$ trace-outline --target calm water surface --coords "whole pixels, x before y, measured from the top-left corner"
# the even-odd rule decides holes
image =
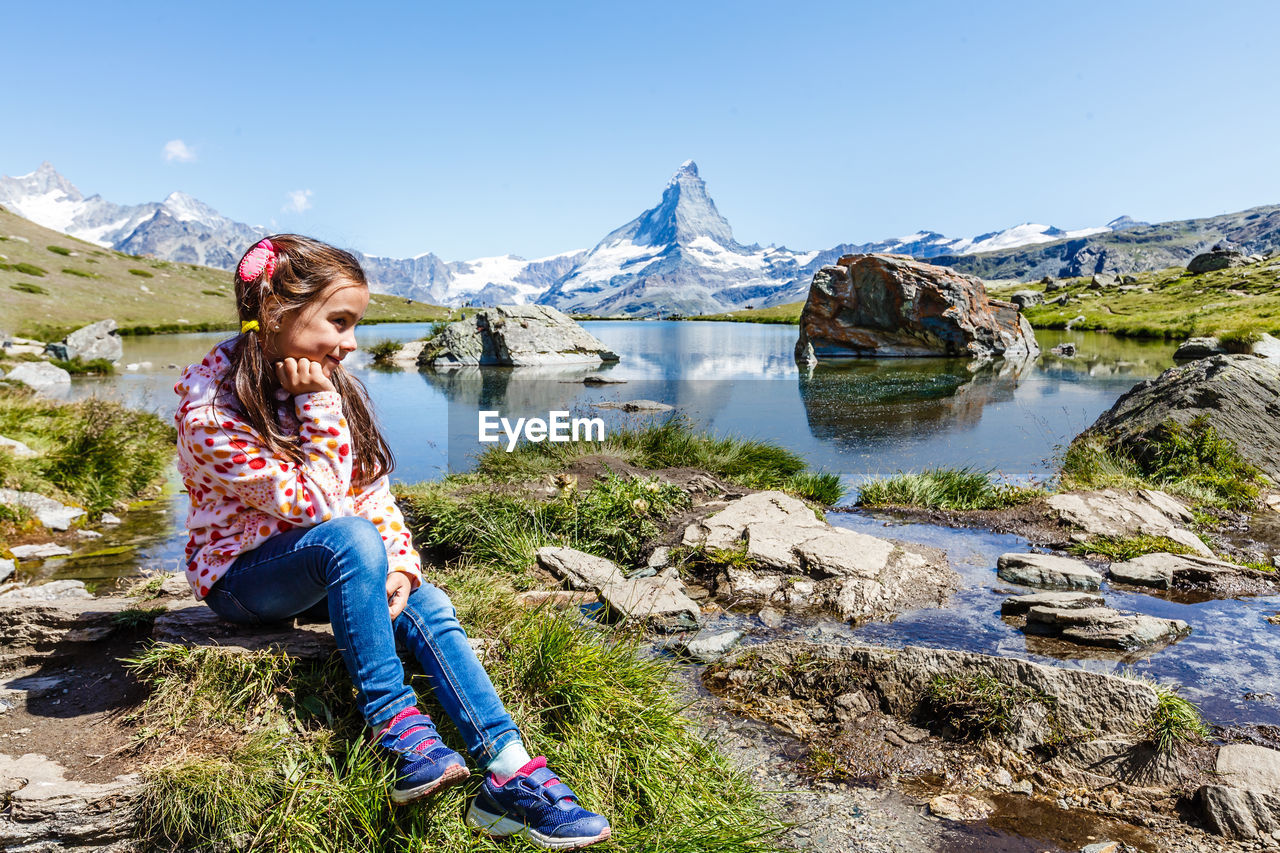
[[[476,368],[439,373],[372,368],[358,352],[351,368],[366,384],[399,463],[395,479],[411,483],[466,466],[477,449],[475,412],[482,407],[513,417],[561,409],[594,416],[593,402],[650,399],[674,405],[694,422],[713,431],[774,441],[801,454],[812,466],[840,474],[854,498],[857,486],[871,476],[935,466],[971,466],[1025,481],[1049,476],[1054,454],[1139,380],[1154,377],[1172,364],[1172,346],[1087,333],[1036,333],[1045,354],[1031,362],[980,364],[944,359],[858,361],[799,369],[792,358],[796,327],[726,323],[601,321],[582,324],[619,354],[622,361],[599,371],[627,383],[585,387],[580,379],[593,368],[533,369]],[[1188,621],[1194,633],[1167,649],[1129,660],[1080,658],[1080,652],[1029,638],[999,618],[999,602],[1012,587],[995,578],[995,560],[1006,551],[1029,548],[1019,537],[901,522],[881,513],[832,513],[832,523],[945,549],[964,581],[950,607],[903,613],[896,621],[856,627],[828,624],[824,635],[889,644],[917,643],[1077,663],[1097,670],[1131,669],[1181,686],[1216,722],[1260,722],[1280,725],[1280,632],[1264,618],[1280,609],[1280,598],[1182,604],[1130,591],[1103,589],[1109,605]],[[143,570],[179,568],[186,500],[173,483],[170,497],[148,510],[131,513],[124,527],[84,550],[109,553],[47,561],[38,573],[55,577],[110,578]],[[105,395],[171,415],[176,399],[171,390],[181,366],[200,359],[224,334],[125,338],[124,362],[151,362],[149,367],[108,377],[75,379],[69,396]],[[383,339],[414,340],[426,334],[423,324],[396,324],[358,329],[362,345]],[[1052,345],[1073,341],[1081,355],[1068,360],[1048,354]]]

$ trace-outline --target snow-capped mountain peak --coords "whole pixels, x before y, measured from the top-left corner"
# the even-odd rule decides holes
[[[171,216],[180,221],[192,221],[212,225],[218,225],[226,220],[216,210],[188,194],[178,191],[173,191],[162,201],[162,206]]]

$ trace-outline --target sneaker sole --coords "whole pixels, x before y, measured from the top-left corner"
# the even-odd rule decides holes
[[[470,772],[464,765],[452,765],[437,779],[429,783],[414,788],[403,790],[393,789],[391,793],[392,802],[397,805],[404,805],[465,781],[470,776]]]
[[[575,850],[608,839],[611,834],[611,828],[606,827],[599,835],[587,837],[562,838],[547,836],[521,822],[503,816],[491,814],[473,804],[466,813],[465,820],[468,827],[485,833],[494,837],[522,836],[544,849],[563,850]]]

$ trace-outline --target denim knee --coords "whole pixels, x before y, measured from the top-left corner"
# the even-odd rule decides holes
[[[385,544],[377,527],[366,518],[355,516],[334,518],[318,527],[324,529],[324,541],[334,557],[327,568],[330,577],[343,569],[353,569],[383,579],[388,571],[388,561]]]
[[[427,624],[437,623],[442,620],[456,620],[456,611],[449,596],[442,590],[435,586],[424,582],[409,596],[406,605],[406,610],[412,610],[421,620]]]

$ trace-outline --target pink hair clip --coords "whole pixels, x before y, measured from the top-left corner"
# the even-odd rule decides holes
[[[246,282],[254,280],[265,270],[265,281],[270,281],[274,273],[276,267],[275,248],[269,239],[263,239],[252,248],[244,257],[239,265],[238,272],[239,277]]]

